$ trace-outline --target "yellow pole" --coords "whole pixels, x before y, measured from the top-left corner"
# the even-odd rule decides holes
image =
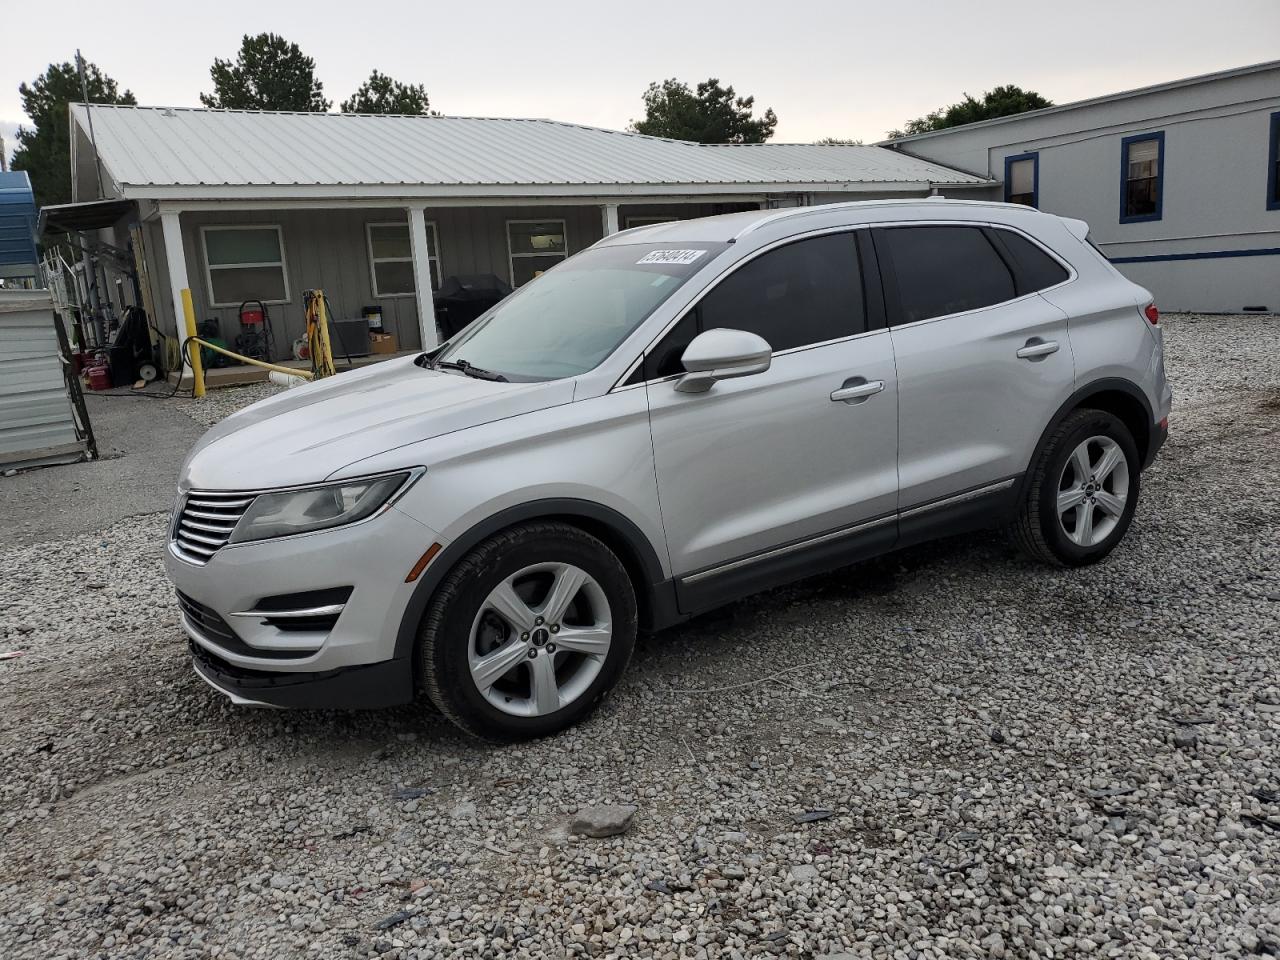
[[[190,363],[194,382],[193,389],[193,396],[197,398],[205,396],[205,383],[202,362],[198,345],[193,352],[188,345],[182,352],[190,354],[187,358]],[[192,338],[196,336],[197,332],[192,297],[189,289],[183,288],[181,294],[185,322],[186,338]]]
[[[318,343],[320,347],[320,357],[312,356],[312,363],[316,378],[334,375],[335,369],[329,337],[326,301],[322,290],[315,290],[313,294],[316,307]]]

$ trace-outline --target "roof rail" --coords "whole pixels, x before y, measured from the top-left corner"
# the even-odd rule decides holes
[[[743,227],[732,239],[736,240],[767,225],[780,220],[817,215],[834,210],[857,206],[907,206],[916,205],[926,201],[977,207],[996,208],[1005,208],[1011,205],[1000,201],[988,200],[966,200],[937,196],[875,200],[849,201],[801,207],[783,208],[769,213]]]

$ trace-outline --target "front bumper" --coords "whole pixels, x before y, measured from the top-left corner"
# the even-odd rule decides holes
[[[312,534],[224,546],[203,564],[191,563],[169,545],[165,552],[167,575],[184,598],[181,622],[194,647],[211,659],[201,677],[230,695],[274,704],[282,697],[278,689],[272,700],[251,692],[259,687],[281,689],[290,674],[327,690],[335,672],[396,663],[395,669],[409,676],[408,662],[394,660],[403,617],[416,584],[404,582],[406,575],[437,536],[427,528],[393,507],[368,521]],[[237,615],[270,607],[270,597],[351,588],[336,620],[322,629],[286,629],[259,615]],[[287,678],[276,685],[257,683],[258,676]]]
[[[216,656],[192,640],[190,647],[195,672],[208,685],[229,698],[236,706],[330,709],[357,709],[387,707],[411,702],[414,696],[412,664],[407,660],[395,660],[322,672],[272,672],[239,668]]]

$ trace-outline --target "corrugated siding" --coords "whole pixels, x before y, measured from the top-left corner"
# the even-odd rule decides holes
[[[201,226],[228,224],[278,224],[283,230],[290,302],[268,306],[278,359],[287,357],[291,342],[304,334],[303,291],[322,287],[337,317],[360,317],[364,305],[381,305],[385,324],[398,337],[401,349],[417,349],[421,345],[415,297],[374,298],[366,235],[366,224],[405,219],[400,209],[361,209],[199,212],[180,215],[196,320],[218,318],[223,338],[232,344],[240,329],[237,307],[210,307]],[[601,208],[594,206],[534,206],[450,208],[427,208],[425,218],[436,225],[442,276],[492,273],[510,283],[506,227],[507,220],[534,219],[564,219],[570,255],[590,246],[604,236]],[[153,278],[157,306],[171,313],[171,301],[161,230],[151,224],[147,239],[154,263]]]
[[[51,302],[45,292],[0,290],[0,464],[19,462],[53,448],[63,448],[78,443],[70,402],[67,396],[59,356]]]
[[[981,182],[980,178],[878,146],[760,145],[708,146],[547,120],[449,117],[419,117],[241,111],[96,105],[92,108],[96,139],[103,164],[114,182],[126,186],[224,186],[285,185],[314,187],[412,185],[692,185],[848,182]],[[83,105],[70,105],[78,125],[86,123]]]

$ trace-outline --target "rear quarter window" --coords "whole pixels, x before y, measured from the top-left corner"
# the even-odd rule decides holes
[[[1055,286],[1069,278],[1069,274],[1062,265],[1037,245],[1022,235],[1011,230],[993,229],[992,233],[997,243],[1003,246],[1013,270],[1018,296]]]

